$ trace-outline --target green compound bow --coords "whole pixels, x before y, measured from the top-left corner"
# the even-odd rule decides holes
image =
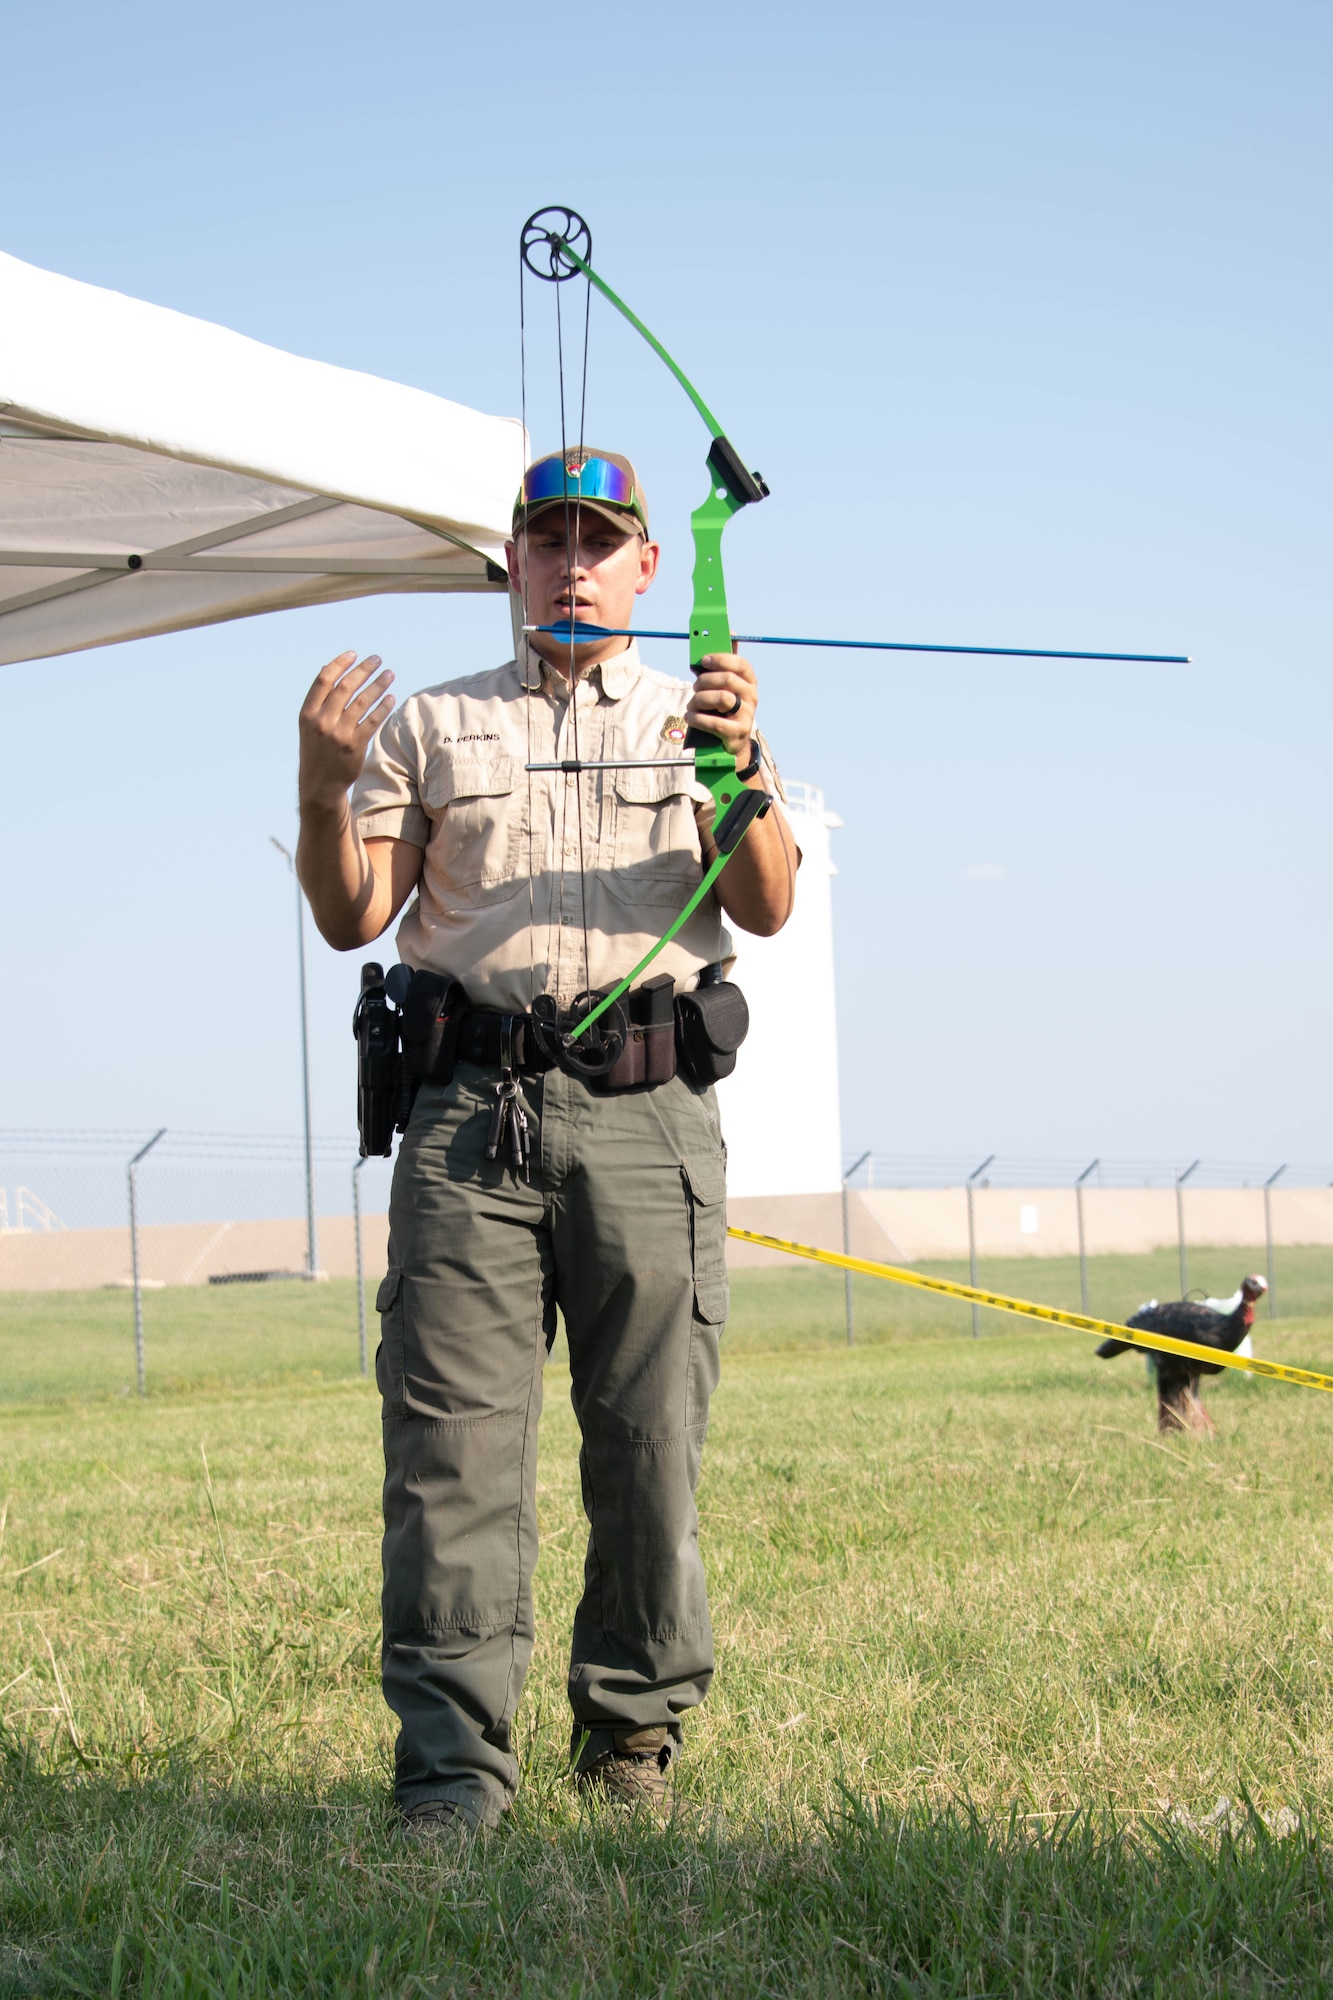
[[[667,350],[591,266],[591,235],[585,220],[570,208],[558,206],[537,211],[523,227],[520,249],[523,266],[537,278],[558,284],[582,274],[647,342],[682,387],[712,436],[707,462],[710,478],[709,495],[690,517],[694,546],[694,601],[688,633],[620,630],[589,623],[524,627],[529,631],[550,633],[569,643],[618,636],[675,640],[688,638],[690,668],[696,672],[709,652],[733,652],[738,644],[1088,661],[1187,664],[1190,656],[1058,649],[731,634],[721,560],[721,533],[735,512],[768,496],[768,487],[757,473],[749,473],[707,405]],[[735,760],[717,737],[691,728],[684,746],[694,753],[694,774],[714,798],[716,855],[682,912],[638,964],[563,1039],[567,1051],[617,1003],[696,911],[752,823],[769,809],[771,799],[739,782]],[[574,771],[620,767],[575,759],[556,764],[531,765],[529,769]],[[686,760],[631,760],[639,764],[680,763]]]
[[[575,211],[561,205],[537,211],[522,228],[520,248],[522,263],[535,277],[558,284],[581,274],[647,342],[681,385],[713,439],[707,457],[710,492],[690,516],[694,550],[693,603],[688,634],[690,668],[697,673],[707,655],[733,651],[720,546],[724,529],[736,512],[767,497],[769,489],[759,474],[749,472],[701,396],[662,344],[591,266],[591,235],[587,224]],[[614,985],[565,1037],[568,1046],[575,1043],[627,993],[654,959],[677,935],[706,898],[751,825],[769,811],[771,797],[738,781],[736,759],[717,736],[691,727],[684,748],[693,752],[695,776],[715,800],[714,857],[679,915],[633,969]],[[587,627],[587,638],[600,637],[602,628]],[[579,767],[570,762],[559,768],[573,771]]]

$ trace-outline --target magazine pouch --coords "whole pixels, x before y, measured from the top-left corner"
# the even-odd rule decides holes
[[[673,1003],[675,982],[669,973],[648,981],[628,994],[623,1003],[628,1015],[628,1026],[622,1051],[612,1067],[591,1085],[598,1094],[614,1094],[629,1090],[651,1088],[670,1080],[676,1074],[677,1058]]]

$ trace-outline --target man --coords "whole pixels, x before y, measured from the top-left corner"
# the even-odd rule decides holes
[[[322,935],[339,950],[368,946],[416,895],[397,935],[406,964],[460,980],[469,1001],[451,1081],[422,1082],[396,1162],[378,1365],[385,1434],[383,1690],[399,1721],[395,1794],[409,1832],[463,1831],[496,1823],[518,1786],[509,1730],[532,1648],[536,1436],[544,1365],[560,1307],[568,1339],[589,1544],[569,1670],[575,1780],[625,1804],[663,1805],[684,1712],[705,1698],[714,1661],[693,1497],[726,1309],[724,1149],[713,1090],[680,1074],[627,1089],[548,1066],[525,1018],[544,994],[562,1009],[625,976],[683,907],[711,856],[711,800],[688,766],[531,774],[532,762],[672,758],[693,723],[724,739],[749,786],[773,792],[778,782],[754,733],[757,678],[740,655],[711,655],[692,686],[646,668],[623,636],[576,644],[535,634],[510,663],[393,703],[379,658],[342,654],[320,672],[301,711],[299,874]],[[591,451],[539,459],[526,474],[507,551],[510,581],[531,626],[570,620],[623,629],[659,566],[642,491],[629,459]],[[732,957],[722,913],[751,933],[773,934],[789,916],[799,854],[779,809],[754,823],[709,898],[652,967],[683,994]]]

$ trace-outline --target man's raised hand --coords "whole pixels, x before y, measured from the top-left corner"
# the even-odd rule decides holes
[[[341,802],[363,768],[369,741],[394,706],[389,690],[394,675],[381,667],[380,656],[371,654],[357,664],[355,652],[348,650],[329,662],[318,674],[299,712],[300,759],[299,792],[301,803],[316,806]]]

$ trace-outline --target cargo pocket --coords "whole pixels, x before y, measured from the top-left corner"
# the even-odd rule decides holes
[[[377,1385],[382,1396],[385,1416],[402,1416],[405,1401],[402,1272],[400,1268],[390,1268],[381,1282],[376,1295],[375,1308],[381,1317],[381,1339],[377,1349],[375,1367]]]
[[[689,1195],[694,1301],[685,1389],[684,1423],[694,1439],[693,1479],[697,1474],[697,1456],[706,1433],[709,1404],[720,1375],[720,1338],[728,1312],[729,1294],[725,1260],[726,1229],[725,1172],[722,1155],[715,1153],[686,1154],[681,1165]]]
[[[726,1234],[726,1191],[724,1163],[720,1155],[695,1153],[684,1156],[682,1168],[691,1199],[691,1249],[697,1318],[719,1327],[726,1319],[729,1306],[729,1291],[725,1258]]]

